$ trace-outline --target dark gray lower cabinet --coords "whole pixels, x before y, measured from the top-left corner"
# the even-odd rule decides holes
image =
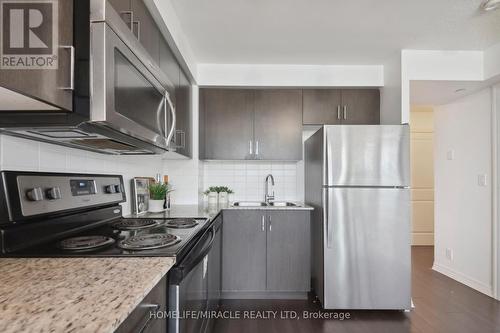
[[[223,214],[222,298],[279,298],[304,297],[310,289],[310,211],[296,210],[225,210]]]
[[[158,283],[118,328],[114,333],[165,333],[167,330],[167,323],[165,318],[161,319],[156,319],[149,314],[153,311],[167,311],[167,284],[166,277],[163,277]]]
[[[277,210],[268,212],[267,255],[267,290],[286,292],[309,291],[310,285],[310,211],[292,211]]]
[[[266,211],[262,210],[229,210],[223,212],[222,271],[222,289],[223,293],[236,291],[245,292],[261,292],[266,290],[266,238],[265,217]]]

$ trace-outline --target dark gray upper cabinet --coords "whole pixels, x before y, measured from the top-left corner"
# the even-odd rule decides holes
[[[131,28],[131,23],[133,19],[131,15],[131,0],[108,0],[108,1],[126,24]]]
[[[229,292],[241,291],[251,292],[266,291],[266,245],[265,210],[225,210],[223,214],[222,255],[222,292]]]
[[[253,90],[237,89],[200,89],[200,135],[199,139],[200,153],[200,158],[205,159],[239,160],[248,159],[253,153]]]
[[[380,93],[378,89],[342,89],[342,104],[343,108],[342,113],[342,124],[380,124]]]
[[[152,58],[158,62],[159,62],[160,55],[159,48],[160,32],[156,24],[149,11],[145,5],[143,0],[131,0],[131,10],[133,14],[132,29],[134,34],[147,51]]]
[[[310,271],[311,250],[310,233],[310,211],[277,211],[269,210],[268,215],[267,252],[267,289],[272,291],[287,292],[306,292],[310,290],[310,280],[311,276]]]
[[[241,160],[246,159],[279,160],[289,160],[296,161],[302,159],[302,130],[301,91],[292,89],[223,89],[204,88],[200,90],[200,159]]]
[[[271,160],[302,160],[302,94],[301,90],[282,89],[284,90],[266,89],[264,90],[255,90],[254,101],[254,108],[255,112],[254,121],[254,152],[256,159]]]
[[[73,29],[67,29],[73,25],[73,1],[60,1],[58,7],[58,39],[59,45],[56,46],[57,50],[57,56],[59,60],[57,69],[0,69],[0,86],[15,91],[19,91],[24,94],[50,104],[57,108],[63,109],[69,111],[73,110],[73,91],[71,87],[72,80],[74,73],[71,73],[71,54],[70,47],[74,46],[73,39]]]
[[[341,123],[341,107],[342,101],[341,90],[337,89],[303,89],[303,124],[310,125],[333,125]]]
[[[188,157],[192,157],[192,138],[191,93],[191,86],[186,76],[183,71],[180,71],[180,78],[178,87],[176,89],[176,114],[177,116],[176,133],[175,137],[177,148],[176,152]]]
[[[159,43],[159,67],[166,75],[176,88],[179,87],[180,81],[181,72],[180,67],[178,63],[169,46],[163,37],[164,36],[160,36]]]
[[[316,125],[355,124],[380,124],[380,93],[378,89],[303,89],[303,124],[308,125]]]

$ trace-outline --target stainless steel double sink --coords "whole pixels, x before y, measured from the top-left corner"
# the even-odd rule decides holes
[[[234,202],[233,205],[235,207],[298,207],[300,206],[292,202],[286,201],[273,201],[268,203],[264,202],[248,201],[237,201],[239,202]]]

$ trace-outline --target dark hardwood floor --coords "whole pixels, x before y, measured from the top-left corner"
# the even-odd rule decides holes
[[[266,333],[305,332],[372,333],[376,332],[385,333],[393,332],[400,333],[408,332],[423,333],[431,332],[444,333],[500,332],[500,302],[493,299],[432,270],[433,254],[433,247],[413,247],[412,252],[412,292],[415,308],[409,313],[398,311],[349,311],[351,319],[340,320],[324,319],[220,319],[215,322],[215,333],[242,333],[249,332]],[[305,311],[320,311],[319,305],[311,301],[255,300],[224,300],[222,304],[222,310],[258,310],[271,311],[292,310],[301,313]]]

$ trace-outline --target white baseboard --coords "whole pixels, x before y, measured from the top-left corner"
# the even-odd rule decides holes
[[[493,297],[493,290],[492,286],[484,283],[468,276],[462,273],[458,272],[453,269],[435,262],[434,263],[432,269],[435,271],[447,276],[465,285],[491,297]]]
[[[416,232],[412,233],[412,245],[419,246],[430,246],[434,245],[434,233],[414,233]]]

